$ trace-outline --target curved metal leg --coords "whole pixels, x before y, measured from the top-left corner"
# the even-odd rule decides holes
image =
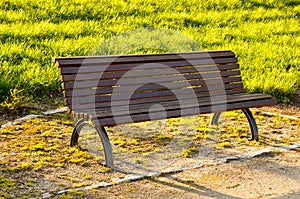
[[[96,130],[100,138],[103,148],[105,159],[105,165],[109,167],[113,167],[113,160],[112,149],[111,144],[105,129],[104,127],[100,127],[96,126],[93,124],[93,126]],[[78,141],[80,132],[85,125],[90,125],[92,124],[83,119],[79,119],[75,125],[71,138],[70,146],[72,147],[73,146],[78,145]]]
[[[77,121],[73,130],[71,138],[70,145],[72,147],[76,145],[78,145],[79,132],[80,132],[83,126],[84,120],[85,119],[81,119]]]
[[[259,140],[258,135],[258,130],[257,125],[252,113],[251,113],[250,109],[246,108],[248,109],[242,109],[242,110],[246,116],[250,126],[251,130],[252,136],[251,140],[255,140],[257,141]]]
[[[112,168],[113,166],[113,162],[112,147],[109,139],[105,129],[104,127],[95,127],[99,135],[103,146],[105,157],[105,165]]]
[[[258,135],[258,130],[256,122],[253,115],[250,110],[251,109],[245,108],[247,109],[242,109],[242,110],[246,117],[249,123],[251,130],[252,136],[250,140],[254,140],[258,141],[259,140]],[[218,121],[220,116],[222,112],[215,112],[213,116],[210,124],[213,125],[218,125]]]
[[[214,113],[214,114],[211,121],[210,125],[218,125],[218,121],[220,116],[222,112],[218,112]]]

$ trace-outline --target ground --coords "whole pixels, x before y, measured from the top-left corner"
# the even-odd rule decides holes
[[[260,142],[249,141],[249,130],[245,117],[238,111],[226,113],[223,117],[223,125],[217,128],[208,126],[210,115],[197,116],[180,119],[172,119],[159,124],[143,123],[135,125],[119,126],[108,130],[114,149],[117,167],[123,171],[112,170],[100,164],[101,157],[96,157],[90,154],[92,150],[84,146],[78,147],[69,147],[69,141],[74,123],[65,113],[60,113],[49,116],[43,116],[18,123],[12,126],[2,127],[0,131],[0,198],[33,198],[37,197],[60,198],[300,198],[300,170],[299,149],[287,150],[278,150],[283,146],[295,145],[300,143],[300,108],[296,106],[278,105],[257,109],[252,109],[258,124],[260,133]],[[117,183],[121,179],[126,178],[130,172],[147,173],[145,169],[164,171],[160,176],[147,177],[131,182]],[[225,159],[229,157],[258,152],[273,147],[278,147],[254,157]],[[181,149],[175,148],[179,142],[184,144]],[[192,168],[186,168],[185,165],[197,165]],[[105,187],[99,186],[99,183],[107,183]],[[190,135],[191,137],[183,136],[182,133]],[[183,139],[174,141],[179,136]],[[173,167],[173,171],[167,170]]]
[[[94,196],[101,198],[295,198],[299,198],[300,194],[300,170],[299,151],[294,151],[281,154],[276,154],[265,157],[253,158],[255,159],[236,161],[222,164],[207,166],[201,168],[188,170],[180,173],[166,175],[161,177],[142,180],[143,181],[132,182],[93,191]]]

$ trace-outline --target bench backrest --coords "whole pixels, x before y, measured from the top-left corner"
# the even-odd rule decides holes
[[[108,56],[68,57],[62,57],[54,58],[53,61],[57,63],[60,69],[64,96],[67,104],[71,111],[80,112],[86,112],[90,109],[105,107],[110,107],[113,102],[114,105],[131,104],[135,104],[149,102],[159,102],[177,99],[201,98],[208,98],[215,96],[245,92],[243,86],[238,63],[234,53],[227,50],[225,51],[210,51],[179,53],[152,54],[134,55]]]

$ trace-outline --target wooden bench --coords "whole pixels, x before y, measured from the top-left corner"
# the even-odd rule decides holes
[[[108,136],[104,128],[122,124],[186,116],[208,113],[214,113],[211,124],[217,124],[220,114],[224,111],[241,109],[246,116],[251,127],[252,139],[258,140],[258,129],[254,118],[249,108],[276,104],[270,95],[262,94],[249,94],[244,89],[237,59],[232,51],[211,51],[155,54],[108,56],[66,57],[60,57],[52,59],[60,68],[64,98],[69,110],[78,121],[75,125],[71,140],[71,147],[77,144],[80,131],[91,120],[101,139],[105,155],[105,165],[113,167],[112,148]]]

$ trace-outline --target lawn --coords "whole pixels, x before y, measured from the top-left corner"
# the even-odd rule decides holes
[[[300,2],[295,0],[214,0],[202,1],[180,0],[176,1],[168,0],[162,2],[151,0],[105,0],[101,1],[93,0],[72,0],[68,1],[58,0],[2,0],[0,4],[0,102],[13,100],[7,98],[14,98],[11,93],[18,93],[18,98],[29,100],[40,100],[61,93],[59,72],[57,68],[51,61],[51,57],[78,55],[88,55],[96,48],[102,45],[124,32],[131,33],[135,30],[151,27],[162,32],[174,32],[187,38],[192,42],[187,42],[183,48],[181,41],[174,40],[171,47],[159,43],[154,49],[126,49],[117,53],[153,52],[178,51],[190,51],[202,49],[208,50],[217,49],[231,49],[236,53],[240,63],[244,84],[248,91],[272,94],[278,101],[285,102],[292,100],[294,94],[300,86],[300,32],[299,28]],[[133,43],[138,41],[134,38],[126,42]],[[149,38],[143,38],[141,34],[140,40],[145,39],[150,42]],[[105,53],[112,54],[109,48]],[[121,42],[119,47],[124,47]],[[162,40],[168,38],[162,36]]]

